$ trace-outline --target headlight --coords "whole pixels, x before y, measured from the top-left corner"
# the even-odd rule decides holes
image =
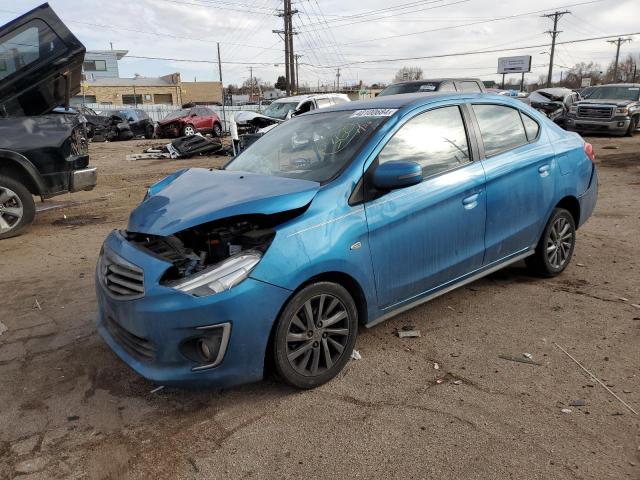
[[[257,251],[246,251],[228,258],[224,261],[197,273],[187,278],[169,284],[170,287],[198,297],[206,296],[222,292],[230,289],[247,278],[250,273],[260,261],[262,254]]]
[[[621,108],[616,108],[616,114],[626,115],[629,113],[629,109],[626,107],[619,107]]]
[[[573,106],[570,106],[569,111],[571,113],[577,113],[578,109],[579,108],[575,105],[571,105]]]

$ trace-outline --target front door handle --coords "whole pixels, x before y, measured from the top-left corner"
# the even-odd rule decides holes
[[[547,177],[549,174],[550,166],[547,164],[546,164],[539,167],[538,170],[541,177]]]
[[[470,210],[476,207],[478,204],[479,193],[478,193],[465,197],[462,201],[463,205],[465,209]]]

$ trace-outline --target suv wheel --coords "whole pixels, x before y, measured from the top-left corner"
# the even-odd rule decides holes
[[[349,360],[355,344],[358,324],[356,305],[348,291],[338,284],[327,282],[320,282],[309,285],[301,290],[290,299],[278,320],[273,343],[273,353],[276,372],[284,381],[298,388],[307,389],[319,386],[335,377]]]
[[[32,223],[35,216],[35,203],[31,194],[24,185],[9,177],[0,176],[0,239],[12,237],[17,235],[27,226]]]
[[[638,122],[640,117],[636,115],[636,116],[632,117],[631,120],[629,127],[626,133],[626,136],[631,137],[635,134],[635,132],[638,127]]]
[[[196,131],[195,127],[194,127],[191,125],[186,125],[183,129],[182,133],[184,137],[185,136],[190,136],[195,135]]]
[[[561,273],[569,264],[575,247],[576,233],[575,222],[571,213],[564,209],[560,208],[555,208],[549,220],[539,241],[534,254],[528,257],[525,261],[530,271],[535,274],[546,277],[552,277]]]

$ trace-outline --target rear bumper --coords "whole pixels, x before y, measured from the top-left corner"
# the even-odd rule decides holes
[[[598,193],[598,176],[597,169],[594,165],[590,183],[588,189],[578,199],[580,206],[580,217],[578,227],[582,226],[592,214],[596,206]]]
[[[69,185],[70,186],[69,190],[72,192],[92,190],[97,184],[97,171],[96,167],[91,167],[71,172],[71,175]]]
[[[615,118],[608,120],[599,120],[583,119],[574,116],[566,118],[566,125],[569,130],[582,131],[586,131],[619,133],[621,134],[626,132],[629,127],[631,119],[625,117]]]

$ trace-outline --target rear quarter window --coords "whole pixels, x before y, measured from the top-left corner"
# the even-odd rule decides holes
[[[540,126],[537,121],[527,115],[528,114],[521,113],[522,121],[524,125],[525,130],[528,141],[531,142],[535,140],[538,136],[540,130]]]

